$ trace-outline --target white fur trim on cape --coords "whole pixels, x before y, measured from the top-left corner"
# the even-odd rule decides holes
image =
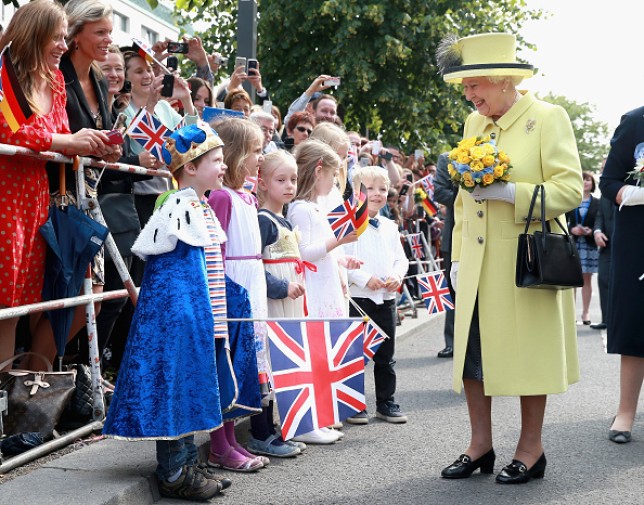
[[[142,230],[132,247],[132,252],[144,260],[151,256],[163,254],[174,250],[179,240],[189,245],[200,247],[204,247],[211,244],[206,222],[203,213],[203,205],[193,188],[186,188],[170,194],[165,202],[153,214]],[[212,210],[209,209],[217,227],[217,233],[220,243],[225,242],[226,238],[225,234]]]

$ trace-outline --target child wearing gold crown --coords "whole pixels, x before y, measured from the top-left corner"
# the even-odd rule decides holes
[[[156,440],[159,490],[162,496],[203,502],[230,486],[230,479],[218,479],[203,465],[197,463],[197,448],[194,442],[195,433],[212,431],[222,426],[222,409],[231,409],[238,395],[227,351],[226,296],[221,244],[227,239],[212,210],[205,200],[205,191],[220,188],[225,170],[221,139],[206,123],[184,127],[172,133],[164,144],[163,156],[180,189],[160,196],[154,213],[133,246],[132,251],[147,262],[145,272],[114,395],[108,413],[103,432],[110,437],[129,440]]]

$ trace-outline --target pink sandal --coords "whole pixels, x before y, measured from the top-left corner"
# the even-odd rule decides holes
[[[211,451],[207,463],[211,468],[220,468],[226,470],[245,473],[255,472],[264,466],[261,460],[257,458],[249,458],[245,456],[243,460],[231,459],[230,457],[233,452],[235,452],[235,447],[229,446],[225,454],[219,455]]]
[[[267,456],[257,455],[252,454],[248,451],[242,446],[238,442],[234,447],[238,452],[247,457],[254,459],[260,460],[265,468],[267,466],[270,464],[270,460]]]

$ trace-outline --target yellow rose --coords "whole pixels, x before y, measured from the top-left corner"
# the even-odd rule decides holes
[[[462,164],[466,165],[470,163],[471,159],[468,153],[464,151],[460,151],[458,154],[458,157],[456,161],[460,164]]]
[[[462,140],[463,141],[458,142],[458,147],[464,150],[468,150],[473,147],[476,143],[477,139],[476,137],[470,137],[470,138]]]
[[[458,148],[453,148],[449,153],[448,158],[452,160],[456,160],[458,156],[459,150]]]
[[[478,137],[480,143],[489,143],[490,141],[490,135],[486,135]]]
[[[464,181],[472,181],[472,176],[470,172],[466,172],[462,174],[462,177]]]
[[[470,149],[470,154],[473,159],[479,160],[483,158],[485,156],[486,152],[485,153],[485,148],[481,146],[475,146]]]
[[[479,172],[483,170],[485,168],[481,160],[473,160],[470,164],[471,169],[475,172]]]
[[[497,179],[502,177],[504,173],[504,170],[502,166],[500,165],[496,165],[498,166],[494,167],[494,177],[497,178]]]
[[[488,143],[484,145],[486,153],[486,154],[491,155],[495,155],[496,153],[496,149],[494,145],[490,143]]]
[[[470,188],[475,186],[475,185],[474,181],[470,179],[468,180],[464,179],[464,184],[466,187],[470,187]]]
[[[510,160],[506,153],[503,151],[499,151],[498,153],[498,157],[500,161],[501,162],[507,164],[511,161]]]
[[[494,156],[490,154],[486,155],[481,159],[481,160],[484,166],[486,167],[490,167],[494,164],[495,160]]]
[[[509,171],[502,176],[501,180],[506,182],[510,180],[510,176],[511,178]]]
[[[494,175],[491,173],[487,173],[483,175],[482,180],[484,186],[486,186],[492,184],[494,181]]]

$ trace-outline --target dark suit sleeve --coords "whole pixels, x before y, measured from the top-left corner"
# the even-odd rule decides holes
[[[605,197],[616,203],[616,197],[621,187],[627,184],[635,184],[635,181],[628,177],[628,172],[634,169],[634,150],[636,146],[644,137],[644,107],[640,107],[622,116],[621,121],[616,129],[610,142],[611,146],[600,181],[600,190]]]
[[[437,163],[437,168],[434,180],[434,199],[439,203],[448,207],[452,207],[456,190],[449,176],[448,169],[447,170],[448,160],[447,155],[444,153],[439,156]]]

